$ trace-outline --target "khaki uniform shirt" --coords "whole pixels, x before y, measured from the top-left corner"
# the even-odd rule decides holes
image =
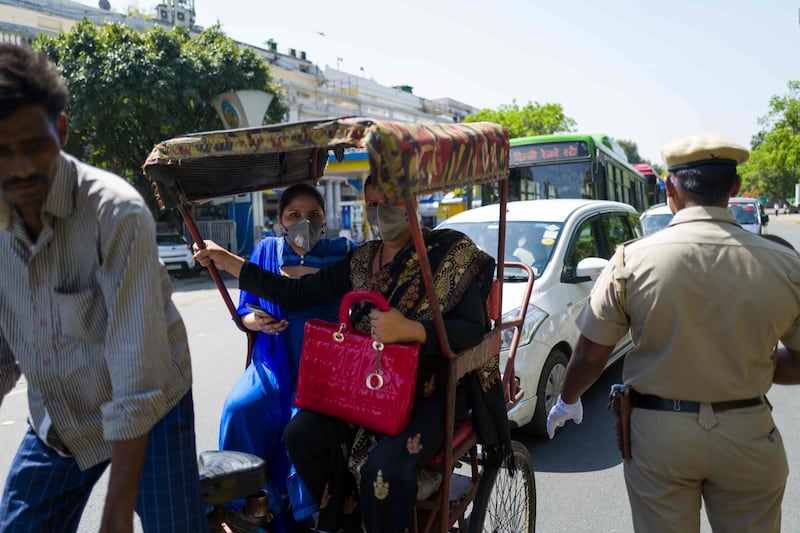
[[[40,437],[62,454],[69,451],[82,469],[110,459],[110,441],[127,440],[146,434],[191,388],[191,369],[187,336],[182,320],[171,299],[171,284],[158,258],[153,217],[143,199],[124,179],[82,163],[63,153],[42,210],[44,227],[35,243],[31,241],[18,214],[13,209],[0,232],[0,400],[12,388],[21,370],[27,378],[31,425]]]
[[[725,401],[750,398],[765,394],[771,385],[774,369],[773,351],[779,339],[789,348],[800,350],[800,255],[789,248],[742,229],[726,209],[713,207],[691,207],[679,211],[666,229],[625,246],[625,267],[617,272],[615,256],[597,281],[590,298],[577,321],[582,334],[591,341],[605,345],[614,345],[630,327],[634,348],[625,358],[623,376],[625,383],[640,392],[672,399],[705,402]],[[625,308],[618,301],[614,283],[615,276],[625,279]]]

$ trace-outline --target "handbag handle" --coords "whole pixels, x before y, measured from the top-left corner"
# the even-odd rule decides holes
[[[345,294],[342,299],[339,311],[339,325],[344,324],[349,331],[352,328],[349,315],[351,307],[356,303],[363,302],[368,302],[374,304],[380,312],[387,312],[390,308],[388,303],[384,296],[379,292],[367,289],[356,289]]]

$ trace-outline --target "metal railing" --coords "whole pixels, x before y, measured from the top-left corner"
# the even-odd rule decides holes
[[[234,250],[238,249],[238,245],[236,235],[236,223],[232,220],[203,220],[195,222],[203,238],[212,240],[221,246],[229,250]],[[193,238],[185,224],[180,224],[179,227],[171,223],[157,223],[157,231],[160,233],[178,233],[183,235],[189,243],[193,243]]]

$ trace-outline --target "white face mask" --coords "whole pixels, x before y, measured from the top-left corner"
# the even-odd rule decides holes
[[[368,220],[372,233],[378,238],[382,240],[393,240],[399,238],[409,228],[409,221],[405,209],[395,206],[383,204],[378,204],[374,209],[369,211],[367,215]]]
[[[285,228],[284,234],[286,241],[301,249],[306,253],[310,252],[319,241],[324,229],[324,223],[318,222],[312,222],[307,219],[303,219]]]

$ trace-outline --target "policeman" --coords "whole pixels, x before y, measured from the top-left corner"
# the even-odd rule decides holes
[[[665,184],[669,205],[675,216],[666,229],[619,248],[597,282],[577,321],[582,334],[568,366],[561,395],[546,420],[549,434],[570,419],[579,424],[583,414],[580,397],[601,374],[616,342],[630,330],[634,345],[624,362],[623,379],[631,394],[630,434],[632,457],[624,460],[624,473],[636,532],[699,532],[701,499],[705,502],[708,519],[714,531],[780,531],[782,500],[788,469],[783,443],[765,396],[772,383],[800,383],[800,257],[794,250],[743,230],[726,208],[729,197],[737,195],[742,182],[735,167],[748,159],[747,149],[715,135],[696,135],[668,144],[661,153],[669,171]]]

